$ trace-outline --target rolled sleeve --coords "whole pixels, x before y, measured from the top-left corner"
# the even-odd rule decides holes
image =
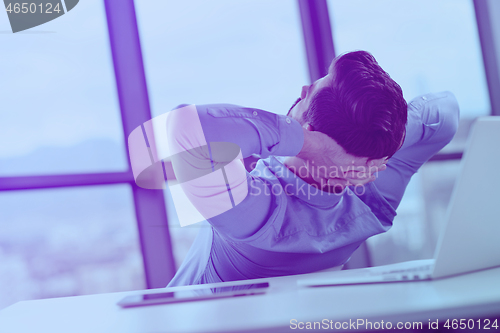
[[[300,124],[295,120],[287,116],[280,115],[258,109],[241,107],[233,105],[204,105],[196,106],[198,111],[207,142],[231,142],[237,144],[241,149],[244,158],[254,154],[262,158],[266,158],[271,155],[280,156],[294,156],[298,154],[302,148],[304,142],[303,131]]]
[[[414,99],[409,103],[408,112],[407,135],[402,150],[410,146],[417,145],[437,143],[443,146],[450,142],[457,130],[459,119],[459,106],[454,94],[448,91],[438,93],[422,95]]]
[[[412,100],[408,105],[408,118],[405,141],[402,147],[389,161],[387,165],[387,170],[381,172],[375,184],[378,189],[385,199],[396,209],[400,203],[406,187],[412,176],[429,159],[451,141],[457,131],[459,119],[459,110],[458,103],[453,93],[446,91],[438,93],[422,95]]]
[[[428,135],[429,139],[428,140],[432,142],[441,142],[445,144],[449,143],[453,138],[458,128],[459,120],[459,108],[458,103],[454,95],[450,92],[443,92],[437,95],[440,100],[430,101],[429,106],[426,110],[434,109],[434,112],[428,111],[433,119],[423,125],[428,126],[435,126],[432,131],[432,135]]]

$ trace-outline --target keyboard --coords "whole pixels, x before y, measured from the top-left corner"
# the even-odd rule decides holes
[[[389,271],[375,272],[374,271],[372,276],[382,276],[386,279],[390,280],[396,278],[396,280],[425,280],[430,279],[432,274],[433,264],[424,264],[417,266],[413,267],[404,269],[394,269]]]
[[[370,283],[381,283],[407,281],[423,281],[432,279],[432,272],[434,265],[434,259],[426,259],[406,262],[395,264],[367,268],[347,270],[327,273],[312,274],[306,278],[297,280],[297,286],[310,287],[315,287],[339,285],[365,284]]]

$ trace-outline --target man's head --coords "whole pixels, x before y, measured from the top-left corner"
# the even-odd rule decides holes
[[[344,54],[334,59],[331,64],[327,75],[308,86],[303,87],[301,97],[289,111],[289,115],[311,130],[318,131],[326,134],[336,141],[350,154],[371,159],[378,159],[392,156],[401,146],[404,138],[407,115],[407,106],[400,87],[378,64],[375,59],[370,53],[363,51],[357,51]]]

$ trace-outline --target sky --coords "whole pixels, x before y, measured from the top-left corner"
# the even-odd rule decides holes
[[[81,1],[73,10],[59,18],[24,32],[12,34],[6,12],[0,13],[0,42],[2,46],[0,53],[1,60],[0,73],[0,158],[6,158],[28,154],[41,147],[47,146],[68,147],[92,138],[109,138],[119,143],[123,139],[109,45],[102,0]]]

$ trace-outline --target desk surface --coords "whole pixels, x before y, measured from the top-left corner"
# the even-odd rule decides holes
[[[500,313],[500,267],[444,279],[429,281],[340,286],[313,288],[297,287],[296,280],[308,277],[323,277],[332,273],[320,273],[254,280],[250,282],[265,281],[270,282],[270,291],[264,295],[231,298],[198,302],[170,304],[123,309],[115,304],[125,296],[142,292],[140,291],[115,293],[48,299],[18,302],[0,312],[0,333],[19,332],[73,332],[112,333],[131,332],[206,332],[245,331],[250,332],[267,331],[290,331],[290,320],[295,319],[299,322],[331,320],[340,322],[361,319],[372,321],[421,321],[426,328],[429,319],[443,321],[449,318],[473,318],[498,317]],[[185,288],[191,289],[198,286],[168,288],[174,290]],[[229,283],[217,283],[209,286],[221,286]],[[147,290],[150,293],[165,289]],[[248,281],[238,281],[239,285]]]

